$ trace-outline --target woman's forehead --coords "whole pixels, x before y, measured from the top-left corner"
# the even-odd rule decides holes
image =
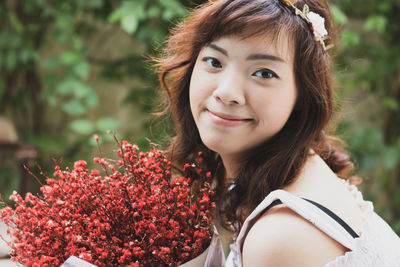
[[[292,38],[289,38],[289,33],[280,33],[276,34],[265,32],[263,33],[259,33],[255,35],[251,35],[244,33],[235,34],[224,36],[219,37],[213,40],[210,44],[219,44],[223,46],[230,46],[235,43],[240,42],[242,47],[247,48],[245,49],[252,53],[256,52],[272,54],[283,59],[288,63],[293,61],[293,55],[294,51]]]

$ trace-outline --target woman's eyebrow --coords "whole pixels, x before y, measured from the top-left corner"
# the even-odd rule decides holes
[[[228,56],[228,52],[224,49],[214,44],[209,44],[208,47],[209,47],[217,51],[218,51],[226,56]]]
[[[277,56],[268,54],[251,54],[245,59],[248,60],[267,60],[281,62],[285,63],[285,60]],[[224,49],[214,44],[209,44],[208,47],[217,51],[223,54],[228,57],[228,52]]]
[[[247,57],[246,60],[267,60],[281,62],[285,63],[285,61],[281,58],[277,56],[268,54],[252,54]]]

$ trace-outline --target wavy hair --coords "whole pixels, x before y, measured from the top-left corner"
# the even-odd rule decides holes
[[[301,170],[312,150],[323,158],[333,171],[345,179],[353,167],[348,156],[335,139],[325,134],[335,109],[331,73],[332,57],[322,47],[320,43],[316,42],[308,24],[299,17],[294,14],[293,10],[277,0],[214,0],[201,5],[194,9],[187,18],[173,29],[169,37],[167,46],[157,63],[159,77],[163,90],[166,94],[167,104],[165,112],[171,112],[175,125],[175,132],[167,153],[176,167],[189,162],[194,162],[201,151],[203,159],[202,167],[212,172],[216,184],[218,209],[217,216],[224,226],[231,230],[239,230],[248,213],[256,207],[270,191],[284,187],[291,183]],[[235,187],[229,191],[224,180],[225,173],[220,157],[203,144],[191,113],[189,102],[189,89],[190,79],[196,60],[201,49],[222,36],[237,35],[244,38],[265,33],[271,34],[276,42],[282,34],[287,36],[293,48],[295,79],[298,95],[295,107],[283,128],[274,136],[251,150],[243,161],[239,172],[235,180]],[[329,33],[330,39],[326,41],[326,45],[334,43],[336,34],[327,3],[320,0],[298,0],[296,5],[300,10],[304,4],[308,5],[311,11],[318,13],[326,19],[325,25]],[[194,179],[202,179],[201,175],[193,173]]]

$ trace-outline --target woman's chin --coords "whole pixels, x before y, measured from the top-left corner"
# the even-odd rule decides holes
[[[203,140],[204,145],[209,149],[219,154],[223,158],[228,155],[233,156],[237,154],[239,152],[235,149],[234,151],[233,148],[238,148],[232,144],[225,141],[215,140]]]

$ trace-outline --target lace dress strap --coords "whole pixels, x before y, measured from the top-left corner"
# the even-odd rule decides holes
[[[322,231],[342,245],[350,250],[354,250],[355,246],[355,239],[341,224],[315,204],[308,201],[283,190],[275,190],[268,195],[252,212],[245,221],[236,240],[236,245],[238,256],[242,259],[242,249],[245,238],[248,232],[257,219],[263,215],[267,207],[269,207],[274,201],[279,200],[288,207],[301,216],[309,221]]]

